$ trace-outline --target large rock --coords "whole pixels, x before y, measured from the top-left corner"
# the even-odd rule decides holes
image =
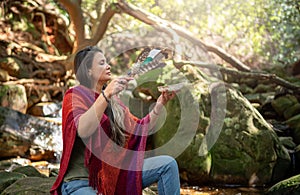
[[[61,117],[61,104],[56,103],[52,102],[41,102],[36,104],[29,109],[28,108],[27,114],[34,115],[32,116],[49,117]]]
[[[51,187],[56,179],[55,177],[47,177],[43,178],[39,177],[25,177],[17,180],[3,191],[1,194],[2,195],[23,195],[27,194],[34,195],[41,195],[50,194],[49,192],[51,188]]]
[[[19,173],[10,173],[5,171],[1,171],[0,174],[0,192],[1,192],[7,188],[9,186],[19,179],[22,178],[26,177],[26,175]]]
[[[199,98],[199,125],[196,133],[189,146],[177,158],[182,178],[193,184],[201,184],[209,182],[216,182],[220,184],[259,185],[267,184],[285,178],[289,168],[290,162],[290,156],[271,127],[260,114],[242,94],[235,89],[221,85],[211,86],[211,92],[208,91],[209,86],[202,83],[195,85],[195,93]],[[156,133],[154,141],[155,147],[159,147],[167,143],[177,133],[180,120],[191,124],[195,122],[192,109],[190,114],[182,115],[179,105],[183,100],[175,99],[166,106],[167,112],[166,121],[162,128]],[[189,131],[189,127],[187,126],[183,131]],[[174,145],[172,149],[176,150],[178,146]],[[183,143],[178,142],[179,145]]]
[[[286,119],[288,119],[297,114],[300,113],[300,106],[298,101],[296,97],[292,95],[288,94],[289,95],[281,96],[279,97],[274,99],[271,103],[274,109],[277,113],[279,116],[283,116]]]
[[[226,92],[227,105],[226,110],[226,115],[221,133],[216,143],[210,152],[212,153],[213,165],[212,164],[211,176],[214,181],[229,183],[236,183],[250,185],[262,185],[285,178],[289,168],[290,162],[290,157],[287,151],[282,145],[276,134],[256,109],[251,105],[249,101],[245,98],[236,90],[228,88]]]
[[[4,107],[0,107],[0,140],[1,144],[0,151],[0,158],[4,158],[18,156],[31,158],[35,160],[42,160],[44,154],[45,158],[47,155],[51,155],[46,158],[53,158],[54,153],[59,154],[62,149],[61,126],[58,124],[37,118],[29,115],[23,114],[14,110]]]

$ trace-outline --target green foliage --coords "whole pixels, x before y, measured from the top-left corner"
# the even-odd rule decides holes
[[[250,0],[246,1],[238,0],[159,0],[126,0],[125,2],[130,3],[142,9],[152,13],[162,18],[176,23],[186,28],[193,33],[197,37],[209,43],[211,42],[221,47],[245,63],[253,66],[268,67],[270,65],[285,65],[290,64],[300,58],[300,2],[293,0]],[[90,37],[94,31],[93,29],[108,6],[112,3],[118,2],[118,0],[82,0],[81,5],[86,21],[86,29]],[[122,32],[128,30],[138,30],[148,26],[126,14],[118,14],[113,17],[106,34],[112,34]],[[54,2],[56,0],[49,0]]]
[[[271,0],[267,8],[271,11],[268,12],[269,16],[269,20],[266,24],[267,29],[270,33],[271,40],[268,45],[264,48],[265,50],[274,51],[269,53],[270,60],[282,62],[284,64],[289,64],[294,62],[298,59],[300,59],[300,2],[292,0]],[[268,47],[273,46],[273,49]]]
[[[300,24],[300,9],[300,2],[292,0],[251,0],[247,1],[235,0],[213,0],[209,1],[201,0],[180,0],[172,1],[166,0],[154,1],[131,0],[130,2],[167,20],[169,20],[183,26],[193,32],[197,37],[214,42],[246,63],[260,63],[261,65],[276,64],[289,64],[300,58]]]
[[[49,3],[57,7],[59,12],[62,16],[64,19],[68,21],[69,24],[70,22],[70,18],[68,13],[62,5],[58,2],[60,0],[47,0]]]

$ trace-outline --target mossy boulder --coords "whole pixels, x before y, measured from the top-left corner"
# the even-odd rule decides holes
[[[42,195],[49,194],[49,192],[52,186],[56,179],[55,177],[27,177],[19,179],[18,180],[4,190],[1,194],[2,195]]]
[[[271,103],[272,106],[276,112],[279,116],[284,116],[286,120],[287,119],[290,117],[291,117],[291,113],[290,108],[299,103],[296,97],[288,94],[288,95],[277,97],[279,98],[274,99]],[[292,111],[294,112],[297,112],[297,105],[295,108],[296,111]]]
[[[54,181],[53,182],[53,178],[49,179],[44,175],[39,172],[35,167],[31,166],[24,166],[12,164],[11,165],[9,169],[6,169],[11,171],[1,171],[0,174],[0,189],[1,195],[4,194],[42,194],[40,193],[35,193],[36,191],[39,192],[43,192],[44,194],[48,194],[50,189],[49,187],[44,187],[44,185],[52,185]],[[24,181],[21,179],[23,179],[27,182],[22,182]],[[14,167],[16,168],[11,168]],[[50,184],[48,183],[51,182]]]
[[[290,157],[288,152],[282,144],[273,129],[264,119],[261,115],[240,92],[230,87],[225,87],[222,85],[206,86],[202,83],[195,86],[194,94],[199,95],[198,102],[199,113],[198,118],[199,123],[195,134],[192,140],[186,148],[180,155],[176,156],[180,169],[182,173],[181,177],[185,179],[190,183],[200,185],[208,182],[221,184],[258,185],[264,185],[285,178],[290,166]],[[161,146],[169,142],[176,133],[182,129],[179,128],[182,120],[191,125],[196,121],[193,117],[193,110],[188,114],[182,116],[180,105],[185,101],[191,101],[187,99],[181,100],[177,98],[168,103],[166,110],[167,116],[164,124],[160,130],[156,133],[154,142],[156,147]],[[187,143],[183,141],[179,141],[169,150],[177,150],[178,145]],[[184,131],[189,131],[188,125]]]
[[[26,175],[19,173],[16,172],[12,173],[4,171],[1,171],[0,174],[0,192],[1,192],[16,181],[21,178],[27,177],[26,176]]]
[[[46,176],[40,173],[35,167],[31,166],[23,166],[15,168],[12,172],[20,173],[25,175],[29,177],[46,177]]]
[[[281,143],[276,134],[260,114],[251,104],[248,100],[241,95],[241,93],[235,90],[228,88],[226,94],[227,101],[226,114],[223,127],[218,140],[211,151],[213,162],[211,173],[212,178],[217,181],[231,183],[238,183],[246,185],[263,185],[286,176],[284,173],[288,170],[290,162],[290,158],[288,153]],[[280,168],[280,172],[276,170]]]
[[[284,112],[284,117],[287,119],[289,119],[298,114],[300,114],[300,103],[297,103],[295,104],[288,109]]]

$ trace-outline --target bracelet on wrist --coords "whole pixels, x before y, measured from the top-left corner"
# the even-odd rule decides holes
[[[102,90],[102,94],[108,104],[110,103],[109,99],[107,97],[104,92],[104,90]]]

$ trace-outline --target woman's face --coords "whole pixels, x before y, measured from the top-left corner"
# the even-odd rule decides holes
[[[89,69],[89,75],[91,76],[92,80],[92,85],[99,84],[104,84],[111,79],[111,75],[110,68],[111,68],[109,64],[107,64],[105,56],[100,52],[96,52],[96,53],[94,56],[93,63],[91,69]]]

